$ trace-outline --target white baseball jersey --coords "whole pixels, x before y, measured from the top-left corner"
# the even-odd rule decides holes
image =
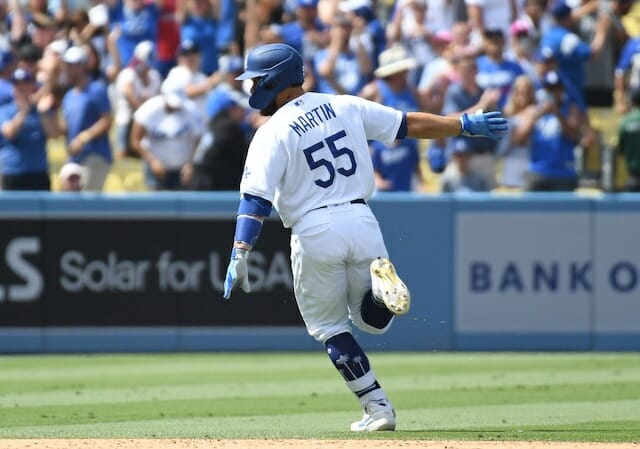
[[[373,194],[375,186],[372,162],[367,140],[391,142],[396,138],[402,119],[402,112],[355,96],[322,94],[308,92],[284,105],[264,124],[257,130],[249,148],[240,191],[271,201],[278,212],[285,227],[290,227],[309,211],[324,206],[343,203],[356,199],[367,199]]]
[[[179,109],[170,112],[166,110],[163,95],[158,95],[149,99],[138,108],[134,114],[134,119],[143,126],[147,133],[143,140],[153,155],[163,162],[168,169],[177,170],[190,161],[199,138],[205,132],[201,117],[194,103],[187,98]]]

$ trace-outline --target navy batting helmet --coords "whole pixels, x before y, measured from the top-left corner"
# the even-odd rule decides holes
[[[253,108],[262,110],[271,104],[279,93],[287,87],[303,84],[304,78],[303,62],[301,56],[293,47],[282,43],[260,45],[248,53],[245,71],[235,79],[242,80],[260,78],[249,99],[249,103]]]

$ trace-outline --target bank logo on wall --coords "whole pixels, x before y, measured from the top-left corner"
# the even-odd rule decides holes
[[[487,213],[470,213],[460,212],[456,219],[455,322],[459,332],[586,332],[590,325],[590,303],[593,286],[588,213],[547,213],[539,214],[491,212]]]
[[[640,330],[637,318],[633,323],[620,314],[637,317],[640,312],[640,253],[631,251],[629,247],[640,223],[629,222],[629,215],[604,229],[603,222],[595,225],[589,212],[548,212],[536,213],[514,212],[460,212],[456,218],[455,271],[455,299],[454,303],[456,328],[459,332],[491,333],[504,331],[521,333],[568,332],[588,332],[600,323],[606,314],[611,317],[607,322],[610,330]]]

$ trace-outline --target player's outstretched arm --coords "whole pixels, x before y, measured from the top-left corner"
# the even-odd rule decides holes
[[[239,207],[233,247],[230,260],[225,277],[223,299],[229,299],[233,290],[239,285],[245,293],[249,293],[251,290],[248,275],[248,269],[247,262],[249,253],[257,240],[261,231],[264,218],[270,214],[272,207],[270,202],[259,197],[243,194]]]
[[[508,129],[507,121],[499,111],[494,111],[485,113],[480,112],[473,114],[463,113],[460,117],[444,116],[422,112],[410,112],[406,114],[407,126],[407,136],[409,137],[430,139],[452,137],[462,135],[472,137],[489,137],[498,140],[502,138],[502,134]]]

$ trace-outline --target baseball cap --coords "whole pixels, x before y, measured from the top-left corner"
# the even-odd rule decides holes
[[[85,175],[85,171],[84,167],[74,162],[66,162],[62,167],[59,173],[60,180],[68,180],[74,176],[78,177],[81,183]]]
[[[551,9],[551,13],[554,17],[559,18],[564,18],[570,15],[572,11],[572,9],[565,0],[557,0]]]
[[[360,11],[365,8],[369,9],[372,8],[372,4],[371,0],[341,0],[338,5],[339,10],[343,12],[353,12],[357,14]]]
[[[172,108],[180,108],[183,104],[186,98],[186,95],[184,89],[184,85],[181,83],[174,77],[169,77],[162,82],[161,87],[161,93],[165,100],[167,105]]]
[[[562,81],[560,77],[557,72],[553,71],[551,71],[546,73],[543,79],[543,85],[546,87],[562,87],[563,85]]]
[[[200,52],[200,48],[196,42],[192,40],[183,40],[180,44],[178,50],[178,54],[181,55],[198,53]]]
[[[488,38],[497,38],[504,39],[504,33],[502,29],[500,28],[488,28],[484,30],[484,36]]]
[[[530,30],[529,24],[523,20],[518,19],[513,22],[510,26],[510,35],[514,36],[529,35]]]
[[[451,31],[442,29],[438,31],[433,34],[431,38],[432,42],[437,43],[451,43],[453,39],[453,35]]]
[[[134,56],[138,61],[143,62],[149,62],[151,58],[153,53],[154,45],[151,41],[146,40],[137,44],[134,50]]]
[[[30,82],[35,81],[35,79],[34,75],[30,72],[24,69],[20,68],[18,68],[13,72],[11,76],[11,80],[13,83],[22,82]]]
[[[297,0],[296,4],[299,7],[314,8],[318,6],[318,0]]]
[[[85,49],[79,46],[72,46],[66,50],[63,56],[63,62],[70,64],[86,64],[88,59],[87,53]]]

